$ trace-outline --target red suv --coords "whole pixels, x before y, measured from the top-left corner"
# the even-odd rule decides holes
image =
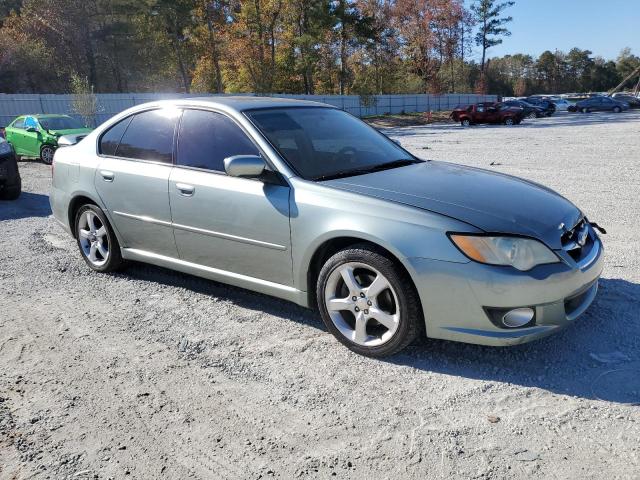
[[[466,106],[456,107],[451,114],[451,118],[456,122],[460,122],[462,126],[469,126],[473,124],[480,124],[484,123],[495,124],[515,125],[520,123],[524,117],[524,109],[491,102],[484,102]]]

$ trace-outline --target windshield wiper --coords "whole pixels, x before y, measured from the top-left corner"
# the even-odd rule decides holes
[[[350,170],[322,176],[314,177],[313,180],[317,181],[321,181],[341,178],[366,174],[410,165],[423,162],[422,160],[414,159],[400,159],[359,169]]]

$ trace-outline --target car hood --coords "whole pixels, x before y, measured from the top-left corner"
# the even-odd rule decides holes
[[[89,133],[93,130],[89,128],[80,128],[76,129],[71,129],[53,130],[49,130],[50,133],[54,135],[59,136],[74,134],[87,134]]]
[[[486,232],[522,235],[537,238],[553,249],[561,249],[562,224],[571,229],[582,217],[581,211],[568,200],[546,187],[518,178],[485,170],[442,162],[429,161],[404,167],[362,175],[326,181],[322,184],[335,188],[412,206],[454,218],[474,226]]]

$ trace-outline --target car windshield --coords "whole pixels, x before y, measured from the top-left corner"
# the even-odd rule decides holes
[[[38,120],[42,127],[48,130],[64,130],[84,128],[82,124],[76,120],[71,117],[46,117],[40,118]]]
[[[385,169],[399,167],[412,163],[421,162],[389,139],[365,123],[341,110],[323,107],[292,107],[251,110],[245,113],[287,161],[296,172],[306,179],[313,180],[324,180],[362,174]]]

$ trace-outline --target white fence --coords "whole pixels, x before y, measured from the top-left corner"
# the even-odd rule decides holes
[[[486,101],[495,101],[497,97],[493,95],[456,94],[434,95],[427,94],[405,95],[375,95],[367,97],[361,97],[357,95],[301,95],[275,94],[271,96],[311,100],[333,105],[359,117],[374,115],[450,110],[457,106]],[[73,95],[43,94],[0,94],[0,127],[6,126],[18,115],[43,113],[76,115],[73,109]],[[95,122],[96,126],[114,115],[132,106],[151,101],[162,99],[200,97],[214,95],[191,94],[96,94],[98,107]]]

